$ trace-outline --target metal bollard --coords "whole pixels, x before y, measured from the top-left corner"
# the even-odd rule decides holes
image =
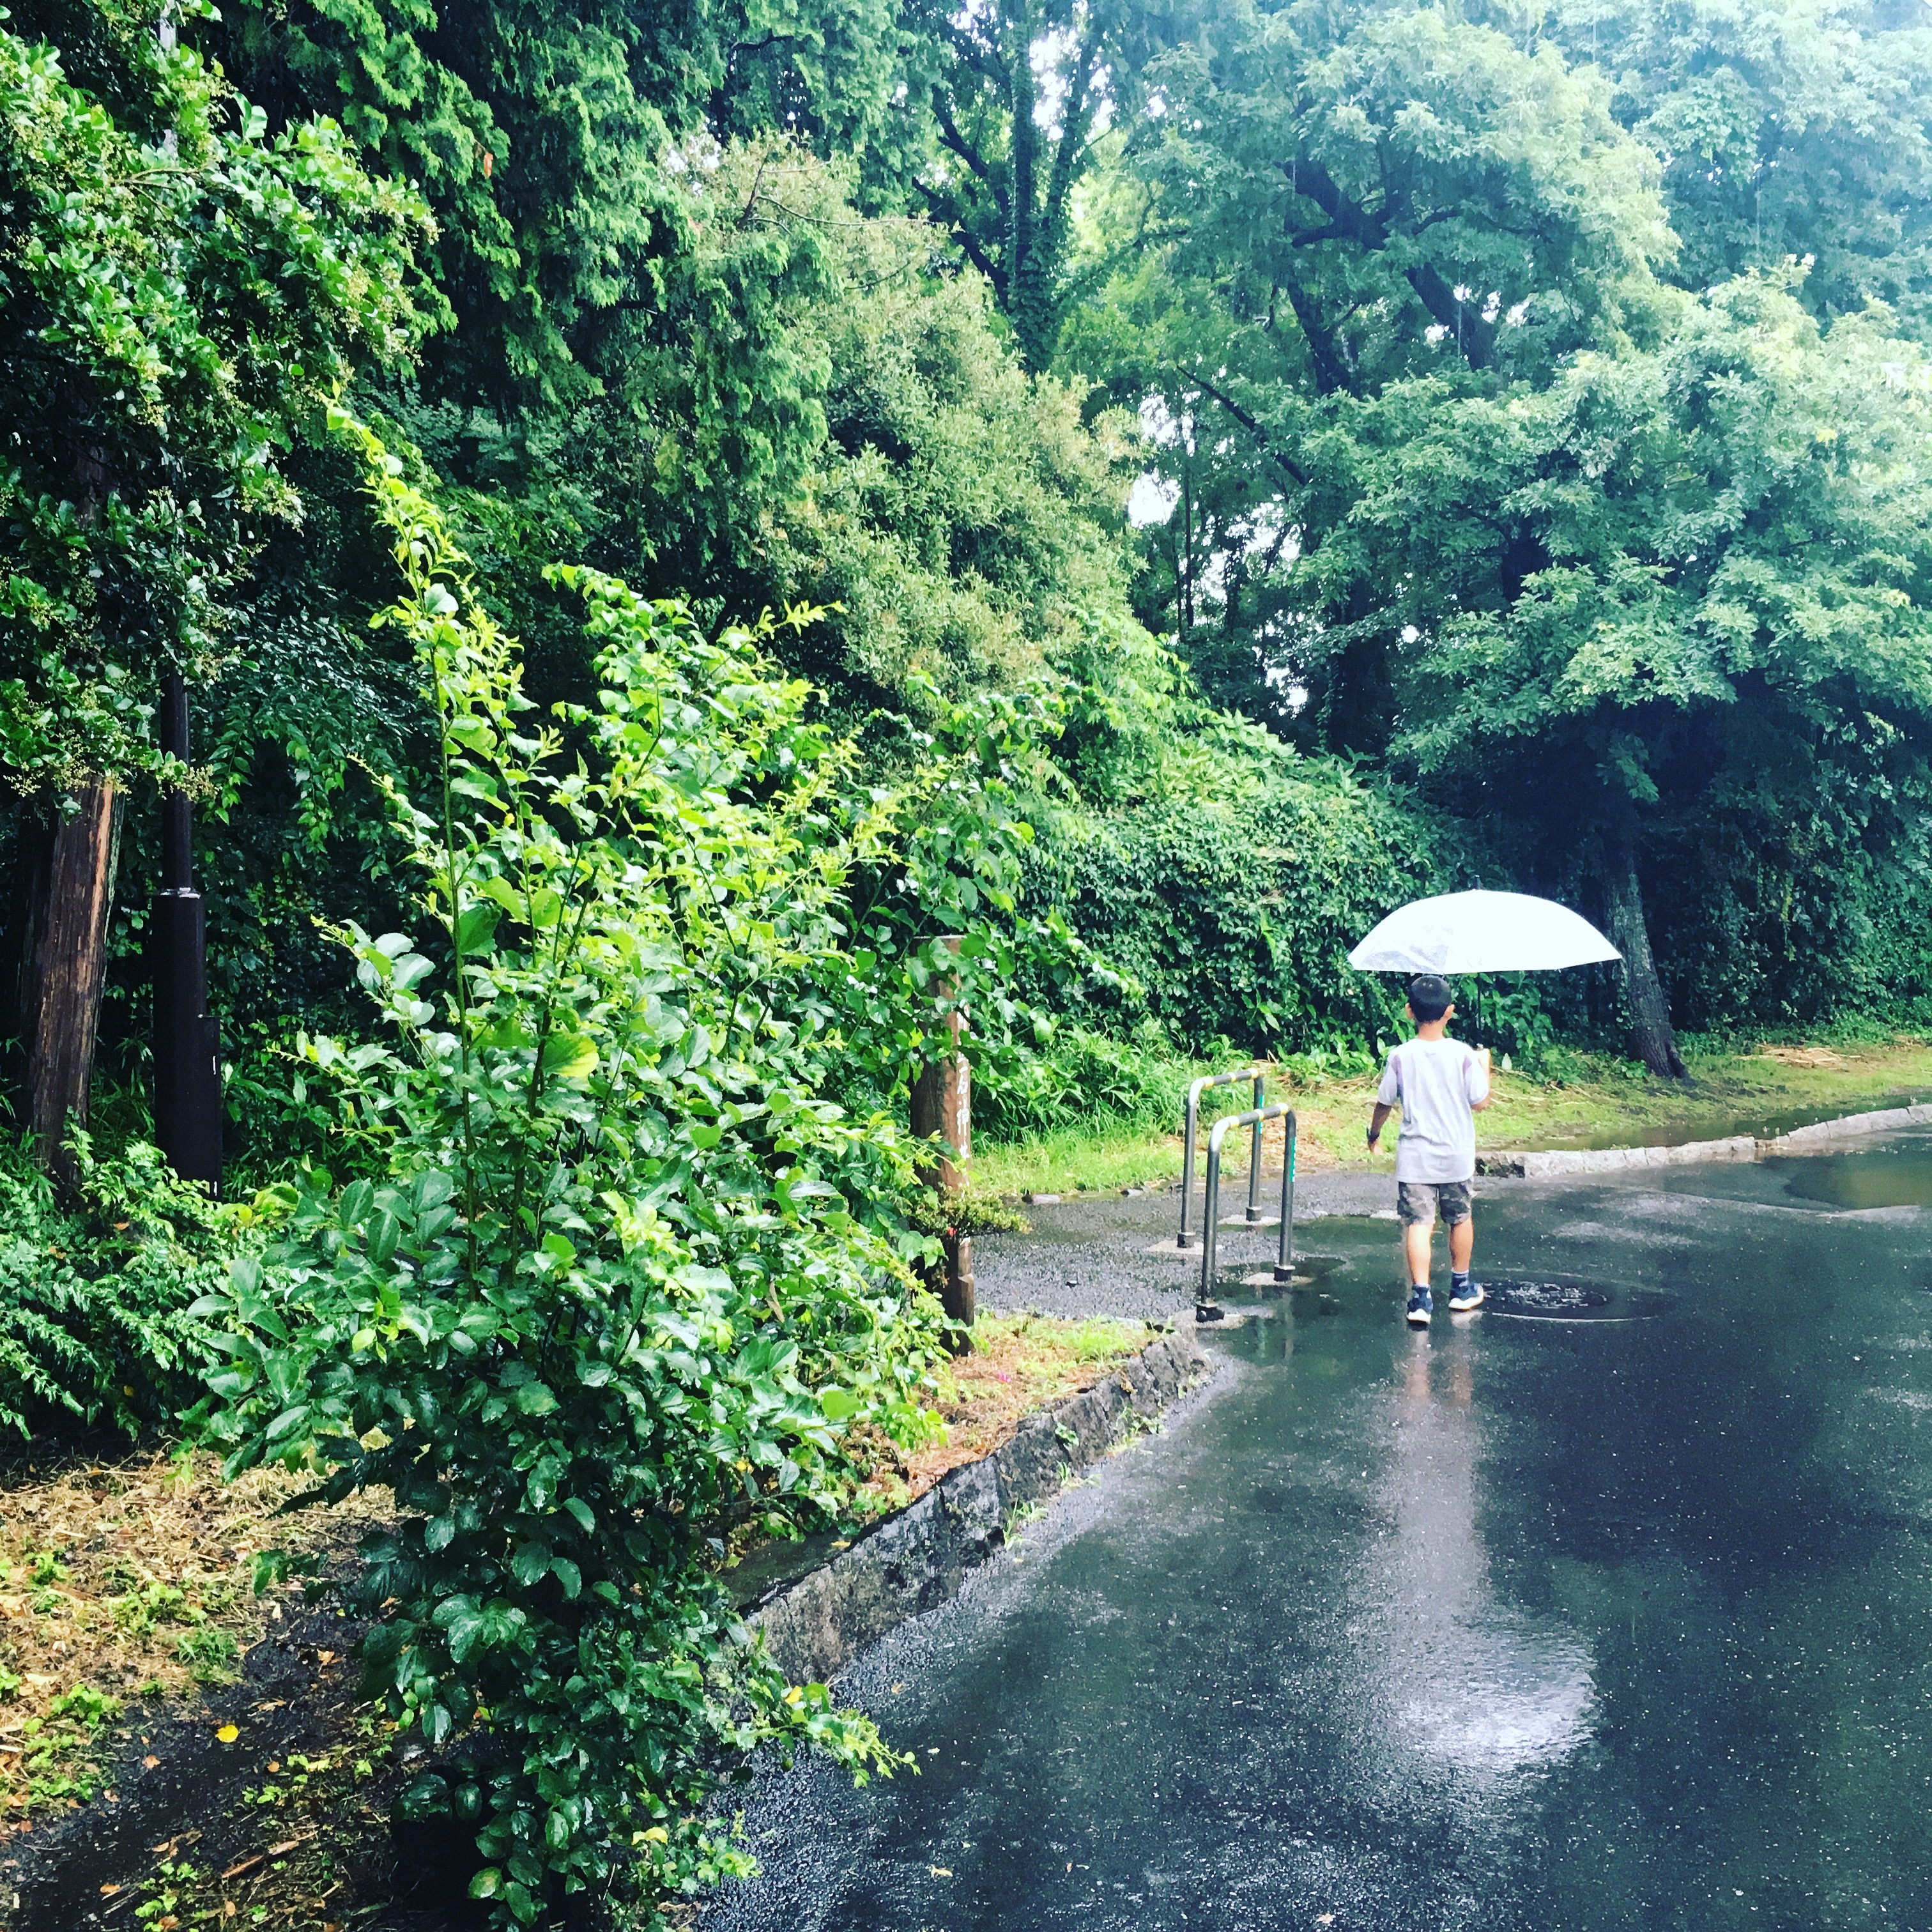
[[[1197,1078],[1189,1086],[1184,1118],[1184,1174],[1182,1178],[1180,1228],[1174,1247],[1182,1252],[1192,1247],[1195,1238],[1189,1226],[1193,1180],[1200,1100],[1204,1090],[1252,1079],[1254,1106],[1258,1108],[1264,1104],[1265,1069],[1252,1065],[1219,1075]],[[1251,1221],[1259,1218],[1255,1204],[1255,1181],[1251,1174],[1250,1208],[1247,1218]],[[1259,1154],[1258,1129],[1254,1148]]]
[[[1229,1130],[1244,1126],[1252,1127],[1258,1144],[1262,1127],[1268,1120],[1282,1118],[1288,1122],[1284,1161],[1282,1223],[1276,1268],[1276,1281],[1292,1278],[1292,1222],[1294,1131],[1294,1111],[1282,1103],[1274,1103],[1218,1122],[1210,1132],[1207,1174],[1202,1267],[1196,1307],[1197,1319],[1217,1319],[1219,1312],[1212,1298],[1216,1265],[1220,1160],[1223,1141]]]
[[[1292,1284],[1294,1272],[1293,1238],[1292,1234],[1298,1126],[1297,1115],[1291,1110],[1286,1116],[1277,1257],[1274,1272],[1276,1285]]]
[[[1259,1190],[1262,1159],[1262,1124],[1258,1115],[1265,1106],[1264,1078],[1258,1068],[1253,1080],[1252,1108],[1257,1115],[1252,1132],[1248,1198],[1244,1220],[1251,1226],[1263,1219],[1259,1206]]]

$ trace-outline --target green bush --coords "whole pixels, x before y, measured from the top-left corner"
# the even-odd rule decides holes
[[[977,1076],[974,1094],[975,1132],[992,1142],[1019,1142],[1076,1125],[1138,1126],[1176,1124],[1182,1116],[1187,1084],[1198,1070],[1178,1054],[1158,1024],[1147,1021],[1126,1039],[1116,1039],[1088,1028],[1072,1024],[1056,1031],[1044,1048],[1019,1058],[1011,1066],[984,1069]]]
[[[109,1422],[133,1432],[169,1416],[193,1394],[208,1353],[207,1331],[188,1310],[220,1280],[233,1244],[232,1220],[196,1188],[178,1181],[154,1147],[135,1142],[116,1157],[98,1156],[84,1136],[77,1141],[78,1187],[63,1198],[23,1142],[0,1148],[0,1427],[28,1437],[63,1416],[84,1423]]]
[[[370,1690],[454,1767],[419,1778],[405,1806],[471,1822],[487,1863],[476,1885],[504,1923],[535,1923],[555,1894],[631,1885],[648,1903],[745,1862],[707,1822],[710,1796],[760,1745],[817,1745],[861,1775],[896,1763],[869,1720],[835,1709],[824,1686],[789,1687],[745,1632],[713,1572],[733,1529],[823,1523],[850,1491],[847,1432],[870,1424],[910,1444],[928,1434],[941,1329],[904,1262],[931,1251],[896,1205],[913,1187],[910,1144],[889,1119],[851,1120],[821,1097],[834,1067],[866,1066],[884,1087],[922,1047],[942,970],[972,1000],[1008,946],[979,917],[1011,869],[982,778],[1003,756],[991,728],[956,754],[936,744],[913,794],[858,785],[848,749],[807,720],[808,688],[776,673],[742,631],[709,642],[681,605],[646,603],[595,572],[556,573],[587,604],[601,688],[596,706],[563,716],[580,758],[528,716],[515,648],[483,612],[434,510],[363,433],[410,595],[386,616],[416,640],[442,726],[440,782],[425,806],[392,790],[398,833],[421,883],[416,934],[344,933],[386,1036],[363,1046],[304,1042],[311,1086],[332,1089],[362,1177],[342,1186],[314,1168],[289,1186],[279,1238],[199,1310],[224,1322],[226,1360],[198,1420],[238,1470],[268,1460],[319,1474],[316,1501],[388,1487],[396,1522],[368,1540],[356,1600],[374,1624],[362,1648]],[[918,937],[929,920],[965,933],[958,959]]]
[[[1172,743],[1153,794],[1117,809],[1060,809],[1040,814],[1022,903],[1058,905],[1078,939],[1111,962],[1128,989],[1126,998],[1095,1003],[1094,1022],[1114,1033],[1144,1013],[1192,1053],[1223,1038],[1240,1054],[1292,1052],[1394,1036],[1400,994],[1346,966],[1348,949],[1395,905],[1442,888],[1442,839],[1426,820],[1337,760],[1304,758],[1255,727],[1213,719]]]

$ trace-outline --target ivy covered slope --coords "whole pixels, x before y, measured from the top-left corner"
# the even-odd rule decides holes
[[[706,1819],[706,1795],[759,1744],[814,1744],[859,1771],[894,1762],[868,1720],[834,1710],[823,1687],[788,1687],[741,1630],[714,1574],[726,1534],[751,1520],[782,1531],[823,1522],[850,1485],[845,1434],[867,1424],[912,1445],[937,1426],[928,1402],[940,1328],[905,1265],[925,1245],[899,1218],[910,1148],[890,1118],[853,1119],[824,1098],[836,1063],[872,1064],[883,1084],[918,1049],[935,989],[916,909],[872,910],[868,946],[855,946],[854,883],[887,871],[913,896],[936,880],[917,848],[949,817],[998,822],[982,792],[984,734],[901,794],[854,782],[852,749],[807,719],[808,687],[776,670],[744,631],[709,640],[682,606],[641,601],[617,580],[573,566],[554,576],[582,604],[599,673],[596,701],[546,723],[522,695],[516,646],[484,611],[439,515],[367,432],[359,431],[408,594],[382,617],[412,640],[439,724],[436,769],[420,798],[388,794],[415,883],[410,932],[344,934],[382,1023],[365,1044],[305,1040],[306,1076],[332,1096],[344,1175],[310,1168],[286,1186],[271,1244],[196,1308],[224,1359],[200,1420],[236,1471],[269,1460],[316,1474],[318,1503],[374,1485],[393,1492],[395,1526],[368,1541],[356,1599],[376,1627],[364,1646],[370,1689],[440,1754],[404,1802],[476,1830],[487,1863],[475,1886],[509,1923],[531,1923],[556,1892],[616,1886],[650,1902],[742,1862]],[[968,989],[997,950],[959,904]]]
[[[6,374],[8,430],[0,498],[9,562],[0,598],[0,743],[14,789],[154,767],[149,722],[159,680],[170,668],[202,670],[266,532],[302,514],[290,470],[290,447],[356,370],[404,356],[418,325],[406,285],[410,248],[426,230],[425,211],[406,187],[364,173],[337,128],[304,120],[271,135],[260,108],[234,101],[202,59],[160,33],[148,9],[74,8],[58,41],[24,38],[14,16],[0,25],[0,363]]]

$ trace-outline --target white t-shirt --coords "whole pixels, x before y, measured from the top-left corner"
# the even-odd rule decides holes
[[[1381,1105],[1401,1106],[1402,1120],[1396,1168],[1397,1180],[1438,1183],[1469,1180],[1474,1174],[1474,1136],[1472,1108],[1487,1098],[1490,1086],[1482,1063],[1468,1046],[1448,1037],[1431,1040],[1417,1037],[1403,1042],[1390,1052],[1377,1096]]]

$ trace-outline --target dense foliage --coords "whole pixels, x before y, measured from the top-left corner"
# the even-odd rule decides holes
[[[1384,794],[1363,785],[1336,760],[1302,758],[1256,728],[1211,724],[1167,761],[1150,795],[1104,810],[1077,807],[1044,812],[1028,867],[1030,897],[1064,907],[1066,917],[1125,977],[1117,993],[1096,992],[1093,1003],[1112,1016],[1152,1018],[1167,1038],[1197,1053],[1223,1040],[1237,1051],[1294,1052],[1389,1034],[1396,1016],[1382,987],[1347,969],[1347,949],[1389,907],[1426,891],[1448,856],[1425,825]]]
[[[404,273],[420,208],[406,190],[363,172],[334,127],[307,120],[270,134],[260,110],[227,93],[202,59],[157,30],[160,5],[102,9],[70,75],[67,50],[22,38],[15,16],[0,26],[0,362],[5,371],[9,431],[0,500],[9,561],[0,602],[0,724],[7,769],[16,788],[138,770],[154,763],[148,724],[159,678],[168,668],[203,669],[267,526],[299,521],[302,503],[289,477],[290,444],[316,427],[324,400],[356,370],[401,357],[416,328]]]
[[[818,1521],[840,1494],[844,1431],[863,1422],[914,1442],[928,1426],[924,1381],[940,1342],[932,1304],[908,1294],[903,1258],[916,1244],[892,1208],[909,1180],[908,1147],[890,1120],[853,1120],[823,1099],[830,1063],[914,1049],[931,1004],[922,950],[854,952],[854,880],[888,864],[922,870],[902,835],[902,801],[851,783],[850,750],[806,720],[806,686],[778,673],[742,631],[709,641],[681,606],[641,602],[617,580],[572,567],[556,574],[586,605],[601,683],[595,706],[563,717],[584,747],[574,758],[523,698],[514,645],[481,608],[436,514],[389,462],[377,484],[409,594],[385,616],[414,640],[441,729],[439,780],[422,804],[391,794],[417,883],[413,933],[344,934],[386,1024],[368,1045],[305,1040],[306,1079],[326,1084],[363,1177],[343,1185],[317,1168],[292,1182],[278,1239],[196,1311],[223,1330],[208,1426],[238,1468],[271,1458],[322,1474],[322,1500],[374,1484],[394,1493],[397,1522],[370,1540],[357,1598],[378,1627],[364,1647],[371,1689],[458,1766],[419,1785],[411,1803],[476,1821],[487,1864],[475,1889],[531,1923],[550,1890],[602,1889],[623,1867],[655,1897],[718,1862],[703,1802],[712,1781],[759,1742],[812,1741],[854,1766],[890,1762],[868,1724],[832,1712],[821,1686],[792,1690],[741,1637],[712,1566],[733,1528]]]
[[[378,1688],[441,1754],[415,1802],[475,1821],[500,1912],[526,1918],[557,1886],[690,1888],[730,1856],[695,1822],[711,1781],[768,1737],[880,1763],[879,1739],[748,1652],[707,1576],[711,1544],[759,1518],[796,1528],[839,1496],[854,1425],[916,1433],[935,1318],[915,1289],[904,1092],[946,1008],[962,1016],[986,1132],[1169,1117],[1189,1053],[1352,1054],[1391,1028],[1388,992],[1346,970],[1348,943],[1400,899],[1472,882],[1552,891],[1609,925],[1630,962],[1619,983],[1507,996],[1504,1040],[1611,1032],[1668,1070],[1672,1025],[1780,1027],[1932,1006],[1932,29],[1883,0],[1595,0],[1528,15],[1473,0],[1032,0],[788,2],[22,0],[0,24],[0,859],[112,788],[101,1101],[64,1195],[22,1160],[0,1170],[0,1422],[159,1420],[220,1331],[227,1356],[205,1419],[238,1456],[320,1468],[326,1494],[393,1484],[401,1516],[365,1571]],[[164,784],[192,796],[239,1198],[218,1210],[168,1186],[147,1148],[151,899]],[[8,991],[48,912],[28,872],[0,916]],[[153,707],[178,671],[196,712],[189,768],[157,752]],[[238,1248],[231,1288],[187,1307]]]
[[[194,1398],[211,1358],[209,1331],[188,1312],[197,1298],[220,1284],[230,1255],[248,1238],[243,1217],[214,1208],[200,1189],[178,1182],[153,1147],[136,1143],[119,1156],[98,1158],[83,1140],[74,1190],[64,1199],[25,1147],[10,1146],[0,1156],[0,1433],[31,1440],[50,1418],[137,1432],[167,1421]]]

